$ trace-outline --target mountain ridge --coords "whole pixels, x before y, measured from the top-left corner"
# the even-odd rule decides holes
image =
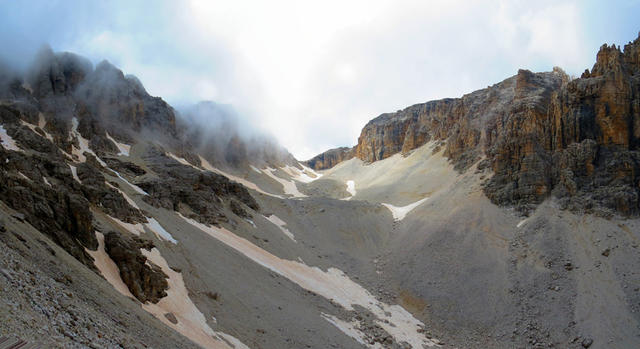
[[[49,346],[65,347],[254,348],[512,348],[516,347],[621,348],[638,347],[640,318],[639,219],[634,218],[637,154],[635,119],[638,79],[637,41],[622,53],[617,47],[604,46],[596,68],[572,82],[561,70],[537,74],[521,69],[516,76],[461,98],[428,102],[384,115],[368,123],[359,148],[344,148],[303,164],[267,137],[249,133],[226,106],[209,102],[176,110],[160,98],[149,96],[140,82],[105,61],[93,69],[79,55],[45,52],[29,76],[0,75],[0,285],[0,336],[14,334],[30,341],[46,338]],[[318,173],[313,168],[337,162],[336,166]],[[208,125],[196,119],[217,118]]]
[[[637,186],[640,161],[638,146],[640,139],[639,74],[640,36],[622,49],[604,44],[598,52],[595,65],[573,81],[559,68],[547,73],[535,73],[519,69],[518,74],[492,86],[465,95],[460,98],[448,98],[414,105],[394,113],[384,113],[368,122],[362,129],[357,145],[350,149],[340,148],[323,153],[306,162],[317,170],[330,168],[343,161],[356,157],[368,163],[379,161],[397,153],[405,155],[431,140],[441,141],[448,159],[462,172],[481,159],[481,168],[491,168],[494,174],[484,186],[485,193],[496,204],[513,207],[525,213],[530,211],[550,195],[561,197],[565,208],[598,212],[603,215],[614,214],[637,216],[640,212],[640,193]],[[629,176],[620,174],[630,168]]]

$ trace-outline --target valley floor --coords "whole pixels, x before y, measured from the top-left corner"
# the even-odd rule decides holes
[[[228,174],[249,187],[262,209],[249,219],[227,212],[230,219],[218,226],[204,224],[176,212],[150,206],[136,186],[122,178],[121,191],[153,221],[147,224],[126,224],[105,215],[95,214],[99,233],[114,230],[152,240],[156,247],[143,253],[169,276],[169,294],[156,304],[141,304],[129,294],[102,245],[91,255],[98,260],[97,273],[86,268],[4,206],[1,211],[4,230],[0,234],[1,322],[0,333],[34,341],[46,336],[54,347],[194,347],[187,338],[205,348],[420,348],[424,347],[465,348],[563,347],[624,348],[640,347],[640,220],[605,219],[558,210],[551,199],[526,218],[494,205],[482,194],[481,183],[488,174],[474,167],[459,175],[431,143],[403,157],[399,154],[368,165],[354,158],[320,174],[302,174],[290,168],[247,169],[245,173]],[[133,148],[129,160],[143,164]],[[206,170],[226,173],[208,164]]]

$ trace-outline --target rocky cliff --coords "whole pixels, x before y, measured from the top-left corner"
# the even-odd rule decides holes
[[[320,154],[305,162],[306,165],[315,170],[321,170],[328,169],[334,166],[339,163],[350,159],[354,157],[354,148],[344,147],[337,148],[331,149]]]
[[[536,73],[521,69],[516,75],[490,87],[456,98],[445,99],[414,105],[398,112],[383,114],[369,122],[363,129],[354,150],[354,156],[366,162],[379,161],[397,153],[405,154],[430,141],[440,141],[446,155],[458,171],[464,171],[480,160],[480,169],[491,168],[494,174],[485,184],[485,193],[496,204],[513,206],[521,211],[526,212],[551,195],[558,197],[563,207],[609,214],[637,215],[640,211],[640,152],[640,37],[623,48],[603,45],[597,55],[597,60],[591,71],[585,71],[579,79],[571,80],[559,67],[550,72]],[[338,156],[321,154],[314,159],[320,168],[327,168],[347,159]]]
[[[228,220],[229,211],[245,219],[260,208],[246,188],[218,174],[196,170],[193,165],[201,165],[198,150],[189,140],[185,124],[177,125],[175,110],[160,98],[150,96],[135,77],[125,75],[105,60],[94,69],[88,60],[70,53],[55,53],[45,48],[25,77],[0,71],[0,200],[18,213],[17,217],[47,235],[76,259],[94,270],[94,260],[88,251],[95,251],[100,247],[95,232],[105,232],[105,250],[119,267],[123,280],[138,301],[155,303],[166,294],[167,276],[156,266],[149,266],[139,248],[151,249],[154,245],[145,238],[123,234],[129,224],[141,225],[148,223],[148,214],[138,207],[124,191],[134,188],[152,206],[176,210],[203,222],[216,223]],[[131,144],[141,143],[143,158],[129,154]],[[174,154],[182,157],[193,164],[178,163]],[[149,192],[142,191],[138,184]]]

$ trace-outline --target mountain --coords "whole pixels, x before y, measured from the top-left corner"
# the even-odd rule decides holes
[[[316,165],[319,159],[330,158],[315,169],[326,169],[348,159],[351,152],[359,159],[369,163],[387,158],[397,153],[405,155],[431,141],[441,142],[445,155],[460,173],[478,161],[481,168],[490,167],[494,175],[484,184],[484,192],[495,204],[512,207],[524,212],[530,211],[551,195],[560,198],[562,207],[605,215],[618,214],[635,217],[640,213],[639,186],[640,142],[639,73],[640,39],[625,45],[623,52],[619,47],[603,45],[597,55],[597,59],[591,71],[586,70],[579,79],[571,79],[559,68],[549,73],[534,73],[521,69],[517,75],[491,86],[456,99],[444,99],[415,105],[394,113],[383,114],[372,120],[364,127],[353,151],[342,149],[337,157],[335,149],[322,154],[307,163]]]
[[[280,167],[286,165],[297,166],[297,160],[272,137],[255,129],[251,129],[249,122],[242,122],[231,106],[220,105],[210,101],[204,101],[194,105],[185,107],[180,109],[178,120],[185,131],[183,141],[193,144],[197,152],[209,155],[209,159],[212,163],[225,167],[239,167],[243,165],[253,164],[258,166],[269,165]]]
[[[355,147],[333,149],[300,163],[272,137],[251,126],[229,106],[208,101],[176,108],[148,94],[141,82],[105,61],[96,66],[79,55],[43,50],[25,75],[0,68],[0,337],[11,336],[50,347],[259,348],[549,348],[631,348],[640,346],[640,223],[639,214],[640,37],[623,48],[603,45],[592,70],[573,80],[560,69],[536,74],[525,70],[493,86],[463,96],[419,104],[374,118],[364,127]]]
[[[339,163],[350,159],[354,157],[353,148],[343,147],[328,150],[320,154],[305,162],[308,166],[316,170],[324,170],[333,167]]]

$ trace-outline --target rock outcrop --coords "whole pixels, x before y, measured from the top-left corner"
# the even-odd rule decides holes
[[[185,216],[207,224],[218,224],[229,220],[223,209],[227,206],[233,213],[243,218],[251,217],[245,208],[257,211],[260,207],[244,186],[216,173],[201,171],[190,166],[186,166],[171,158],[166,156],[160,148],[150,148],[145,157],[152,164],[152,170],[158,175],[156,178],[144,181],[138,185],[150,194],[143,199],[152,206],[159,207],[178,212]]]
[[[564,207],[579,210],[593,211],[602,214],[618,213],[624,215],[636,215],[640,213],[640,148],[640,37],[621,50],[615,46],[602,46],[591,72],[585,71],[580,79],[571,80],[559,67],[550,72],[536,73],[521,69],[516,75],[490,87],[466,95],[460,98],[438,100],[412,106],[394,113],[383,114],[369,122],[363,129],[353,154],[365,162],[378,161],[398,153],[406,154],[432,140],[444,142],[444,153],[459,171],[464,171],[484,157],[481,168],[491,167],[494,174],[485,184],[485,193],[496,204],[513,206],[525,213],[552,194],[559,198]],[[319,166],[333,166],[342,160],[333,156],[326,165],[322,154],[315,158]]]
[[[602,214],[618,213],[629,217],[640,214],[640,148],[640,66],[637,58],[640,51],[640,37],[625,47],[624,52],[614,46],[602,45],[591,73],[585,72],[582,77],[564,84],[548,98],[548,107],[538,113],[538,117],[531,115],[524,120],[535,125],[536,133],[531,134],[527,126],[517,124],[508,137],[513,140],[511,146],[499,144],[487,153],[495,174],[486,185],[485,192],[493,202],[528,209],[551,194],[559,198],[564,207],[579,210],[592,211]]]
[[[355,156],[354,152],[354,148],[344,147],[337,148],[331,149],[320,154],[305,162],[306,165],[315,170],[321,170],[328,169],[333,167],[339,163],[350,159]]]
[[[559,88],[565,76],[559,71],[535,74],[525,70],[520,70],[517,75],[492,86],[455,99],[444,99],[415,105],[395,113],[383,114],[372,120],[362,129],[354,155],[366,162],[381,160],[397,153],[406,154],[432,140],[446,141],[445,153],[461,170],[480,157],[480,151],[487,149],[496,143],[501,136],[500,132],[508,120],[519,117],[516,115],[537,111],[543,113],[548,104],[551,93]]]
[[[150,250],[155,246],[151,242],[132,235],[126,236],[113,231],[108,233],[104,236],[105,246],[105,250],[118,267],[121,278],[133,295],[142,303],[148,302],[155,303],[167,295],[166,291],[168,288],[167,275],[162,271],[160,267],[154,264],[150,261],[141,253],[140,249]]]
[[[202,172],[164,156],[148,157],[149,164],[142,165],[125,160],[118,142],[130,145],[148,138],[197,165],[201,162],[184,126],[177,125],[175,110],[160,98],[150,96],[135,77],[126,75],[105,60],[94,69],[89,60],[70,53],[54,53],[49,49],[43,49],[27,75],[22,77],[0,69],[0,125],[5,133],[0,148],[0,200],[21,214],[28,223],[49,236],[74,257],[93,269],[93,258],[85,251],[97,249],[95,214],[106,215],[131,224],[148,222],[145,214],[123,192],[128,191],[111,178],[121,177],[132,183],[145,176],[144,188],[151,194],[145,199],[152,205],[174,209],[189,217],[198,216],[201,221],[215,223],[226,220],[226,212],[230,211],[244,218],[251,217],[251,211],[260,208],[244,187],[220,175]],[[121,268],[122,277],[138,300],[157,302],[164,294],[166,282],[162,273],[145,265],[145,259],[138,250],[148,245],[135,237],[106,234],[107,251]],[[147,173],[150,167],[155,173]]]
[[[37,132],[43,132],[40,128],[32,129],[23,122],[29,118],[13,106],[1,105],[0,110],[0,123],[21,150],[17,151],[0,146],[0,199],[12,208],[24,214],[25,220],[42,232],[50,236],[69,253],[82,262],[90,266],[94,263],[84,250],[85,247],[94,250],[98,247],[93,224],[93,214],[91,210],[98,207],[105,213],[129,223],[146,222],[145,218],[139,210],[131,206],[119,191],[107,185],[102,171],[106,171],[91,154],[85,152],[86,162],[74,163],[43,134]]]

